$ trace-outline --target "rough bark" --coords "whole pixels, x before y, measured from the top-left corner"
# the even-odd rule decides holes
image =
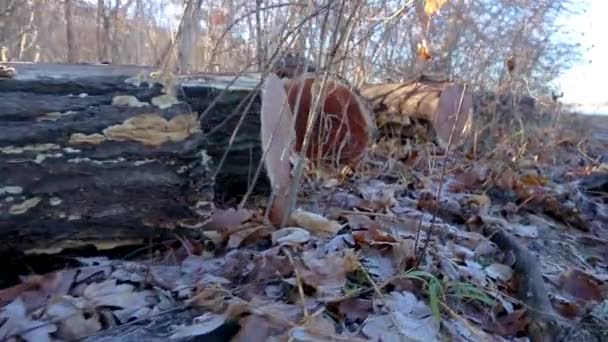
[[[72,0],[65,0],[64,7],[66,27],[67,54],[67,59],[69,63],[75,63],[77,60],[77,54],[76,56],[77,51],[75,46],[73,25],[72,4]]]
[[[369,84],[362,87],[361,94],[370,102],[375,113],[375,119],[378,127],[382,132],[386,128],[408,129],[417,121],[424,121],[432,125],[436,140],[442,147],[446,147],[452,135],[451,144],[456,147],[462,144],[470,130],[472,115],[472,91],[467,87],[453,82],[422,79],[404,83],[380,84]]]
[[[148,81],[138,85],[125,81],[146,68],[111,66],[59,65],[34,65],[14,63],[18,76],[12,79],[0,80],[0,210],[0,254],[44,250],[56,251],[64,247],[91,244],[98,246],[114,246],[171,234],[172,229],[185,230],[203,225],[211,209],[214,195],[214,185],[224,191],[230,190],[221,179],[234,179],[247,182],[248,161],[260,161],[259,138],[259,115],[248,115],[220,170],[215,166],[227,150],[228,142],[242,110],[234,111],[252,92],[248,89],[226,91],[202,119],[198,116],[224,91],[217,80],[199,79],[182,86],[180,102],[162,109],[152,104],[155,97],[163,94],[162,85]],[[130,101],[119,104],[117,96],[133,96],[145,105]],[[249,114],[259,111],[259,104],[249,106]],[[217,183],[212,180],[217,171]],[[249,96],[254,104],[257,97]]]

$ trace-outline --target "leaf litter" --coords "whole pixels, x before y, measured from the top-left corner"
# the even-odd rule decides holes
[[[418,158],[435,164],[392,162],[388,173],[378,150],[371,149],[368,162],[349,179],[320,184],[311,182],[304,185],[308,198],[302,198],[287,227],[275,229],[264,222],[258,206],[246,209],[218,209],[203,228],[202,240],[178,239],[171,247],[134,260],[112,260],[104,257],[76,258],[77,266],[49,273],[22,277],[20,283],[0,291],[0,340],[51,341],[103,341],[128,336],[146,337],[150,340],[187,340],[193,337],[225,341],[366,341],[529,341],[536,333],[536,321],[552,321],[553,330],[541,334],[566,341],[577,330],[605,339],[601,329],[608,321],[608,202],[594,190],[603,189],[606,169],[594,164],[566,143],[547,145],[532,141],[521,159],[508,158],[514,149],[507,145],[473,161],[458,151],[444,157],[421,148],[415,151]],[[541,299],[526,295],[533,278],[541,280],[548,308]],[[526,263],[537,264],[541,274],[536,278],[527,273]],[[442,189],[439,193],[439,170],[445,162],[447,171]],[[542,157],[550,147],[554,153],[554,160]],[[559,134],[552,132],[545,141],[558,141]],[[521,250],[528,252],[529,259],[522,258]],[[597,146],[589,145],[588,154]]]

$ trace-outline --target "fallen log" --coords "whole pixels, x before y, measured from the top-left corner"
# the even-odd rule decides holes
[[[197,227],[202,227],[213,209],[214,188],[223,185],[216,178],[239,179],[248,173],[247,161],[259,162],[259,101],[250,84],[237,84],[227,91],[223,89],[224,77],[201,78],[178,82],[178,98],[165,94],[168,84],[140,76],[149,72],[148,68],[113,66],[30,64],[13,63],[18,76],[0,81],[0,254],[56,252],[68,247],[78,247],[91,244],[99,248],[110,248],[126,244],[137,244],[150,238],[170,236],[175,229],[188,232]],[[246,119],[219,171],[217,165],[225,154],[235,126],[245,108],[241,104],[249,97],[250,101]],[[198,116],[210,107],[204,119]]]
[[[431,140],[436,139],[440,146],[445,148],[450,140],[451,135],[451,146],[459,146],[464,142],[471,128],[472,112],[472,92],[469,87],[452,82],[422,79],[404,83],[376,84],[368,84],[361,87],[361,95],[369,101],[375,114],[375,121],[381,133],[409,137],[420,134],[424,136],[430,135]],[[432,131],[420,131],[420,124],[432,126]]]

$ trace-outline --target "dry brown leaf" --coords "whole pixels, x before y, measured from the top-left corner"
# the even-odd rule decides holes
[[[230,233],[227,245],[227,248],[230,249],[238,248],[245,240],[249,240],[249,241],[253,240],[257,237],[267,236],[269,234],[268,227],[262,226],[254,226],[256,227],[251,227],[243,229],[238,230],[234,232]]]
[[[527,174],[522,176],[519,178],[519,184],[520,184],[526,187],[535,186],[544,186],[549,183],[549,180],[545,177],[539,175],[531,174]]]
[[[368,229],[374,228],[379,229],[381,228],[380,224],[373,220],[367,215],[348,214],[350,215],[344,215],[347,220],[348,224],[351,229],[355,230],[363,228]]]
[[[333,237],[343,228],[338,222],[330,220],[318,214],[305,211],[298,209],[291,215],[291,219],[296,225],[305,229],[316,235],[324,237],[329,236]]]
[[[280,277],[285,277],[293,273],[293,267],[289,260],[286,256],[280,255],[281,247],[273,247],[257,255],[253,259],[253,267],[251,267],[250,280],[254,281],[259,281],[268,279],[279,276]]]
[[[378,228],[374,227],[369,229],[353,231],[352,234],[354,238],[358,245],[362,246],[367,245],[392,245],[397,243],[397,240],[390,233]]]
[[[599,284],[587,274],[577,269],[571,269],[561,274],[559,278],[559,284],[562,289],[571,295],[579,299],[585,300],[598,301],[602,299],[602,293]]]
[[[298,268],[303,281],[317,290],[321,295],[334,296],[339,296],[346,283],[347,278],[347,274],[355,270],[359,267],[359,262],[353,250],[349,249],[340,253],[334,253],[322,258],[314,251],[308,251],[303,253],[302,259],[304,266],[296,265]]]
[[[292,329],[289,334],[289,338],[294,341],[303,342],[312,342],[326,340],[331,340],[336,333],[335,323],[320,314],[309,319],[304,326],[299,326]]]
[[[74,281],[77,270],[74,269],[70,270],[58,271],[43,275],[33,275],[22,277],[22,283],[10,288],[0,290],[0,306],[12,301],[19,297],[23,299],[26,309],[29,311],[35,310],[47,304],[48,300],[55,296],[61,296],[67,294]]]
[[[257,315],[252,315],[244,318],[239,321],[241,328],[236,336],[230,342],[264,342],[269,341],[271,337],[285,333],[287,330],[286,326],[279,329],[273,326],[268,320],[261,316]]]
[[[373,313],[373,305],[372,301],[368,299],[356,298],[347,298],[336,303],[329,303],[330,307],[333,307],[336,312],[341,316],[345,318],[351,322],[358,322],[360,323],[366,319],[369,315]]]
[[[229,231],[236,228],[240,225],[248,220],[253,216],[254,212],[250,210],[246,209],[238,209],[230,208],[228,209],[215,209],[211,216],[211,220],[204,226],[204,229],[215,230],[225,232]]]
[[[504,337],[513,336],[521,332],[526,332],[527,327],[531,320],[530,320],[525,309],[521,309],[515,311],[511,313],[497,318],[495,327],[494,331]]]

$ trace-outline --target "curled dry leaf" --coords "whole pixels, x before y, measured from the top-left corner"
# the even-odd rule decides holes
[[[305,229],[316,235],[323,236],[334,236],[343,228],[338,222],[330,220],[318,214],[305,211],[298,209],[291,215],[291,219],[296,225]]]
[[[267,236],[268,232],[267,227],[263,226],[254,226],[256,227],[251,227],[243,229],[238,230],[230,234],[227,245],[227,248],[231,249],[238,248],[241,244],[247,240],[251,241],[258,237]]]
[[[397,243],[396,239],[389,233],[380,229],[376,228],[370,228],[370,229],[354,231],[352,234],[354,238],[358,245],[391,245]]]
[[[284,245],[282,244],[291,245],[296,245],[305,243],[310,240],[310,232],[304,229],[295,227],[286,227],[272,233],[271,235],[273,244],[277,244]]]

